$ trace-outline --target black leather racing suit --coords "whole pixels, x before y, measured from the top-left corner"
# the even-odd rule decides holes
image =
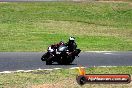
[[[68,42],[67,41],[66,46],[68,46],[68,48],[69,52],[73,52],[77,47],[77,46],[75,42]]]

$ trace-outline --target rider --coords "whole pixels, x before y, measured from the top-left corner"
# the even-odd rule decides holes
[[[61,41],[59,43],[51,45],[48,49],[50,54],[53,54],[51,55],[55,56],[58,50],[56,49],[58,49],[60,45],[66,45],[68,48],[69,52],[70,53],[68,54],[73,53],[73,50],[75,54],[75,52],[78,53],[81,52],[76,50],[77,46],[75,42],[75,38],[74,37],[70,37],[68,42],[66,43],[65,43]],[[77,55],[78,55],[79,54],[77,54]]]
[[[73,52],[77,47],[76,43],[75,42],[75,38],[74,37],[70,37],[68,43],[67,41],[66,46],[68,46],[68,48],[69,52]]]
[[[61,41],[59,43],[51,45],[50,48],[52,52],[54,52],[58,49],[60,45],[66,45],[68,48],[69,52],[73,52],[77,47],[76,43],[75,42],[75,38],[74,37],[70,37],[68,42],[66,43],[65,43]]]
[[[69,54],[73,56],[78,56],[78,54],[82,51],[79,49],[77,49],[77,45],[75,41],[75,38],[74,37],[70,37],[68,43],[67,41],[66,46],[68,46]]]

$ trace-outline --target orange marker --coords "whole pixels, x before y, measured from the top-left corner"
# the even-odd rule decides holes
[[[84,68],[79,67],[78,69],[79,71],[79,75],[85,75],[86,73]]]

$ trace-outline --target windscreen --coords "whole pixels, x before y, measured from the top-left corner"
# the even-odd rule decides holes
[[[58,50],[59,51],[61,52],[66,50],[67,48],[67,47],[63,45],[59,47]]]

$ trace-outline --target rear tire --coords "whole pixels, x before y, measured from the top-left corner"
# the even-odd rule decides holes
[[[70,57],[71,61],[70,59],[70,64],[74,61],[75,57],[76,56],[74,56]]]

